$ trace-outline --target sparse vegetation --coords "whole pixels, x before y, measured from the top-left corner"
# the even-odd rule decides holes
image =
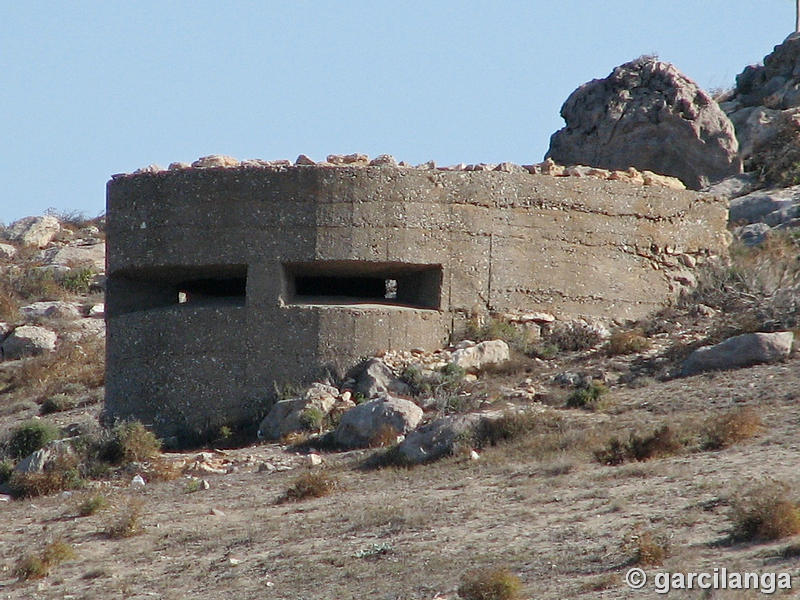
[[[77,459],[73,456],[63,456],[46,465],[42,471],[26,473],[20,472],[14,472],[9,479],[8,484],[12,495],[17,498],[29,498],[53,494],[60,491],[79,489],[84,486],[84,482],[80,475]]]
[[[59,538],[54,540],[46,545],[39,553],[27,555],[20,560],[14,570],[14,575],[22,581],[45,578],[50,573],[52,569],[62,563],[75,558],[76,555],[72,547]]]
[[[441,368],[438,372],[426,374],[417,366],[408,366],[400,376],[409,386],[414,397],[430,397],[435,398],[438,409],[445,413],[461,412],[471,407],[469,403],[465,403],[465,398],[460,394],[464,384],[465,370],[452,362]]]
[[[625,545],[627,550],[632,553],[631,562],[633,564],[643,566],[652,566],[661,565],[670,554],[671,546],[669,535],[665,532],[648,529],[644,529],[639,525],[630,536]]]
[[[731,538],[735,541],[777,540],[800,533],[800,506],[789,497],[790,488],[786,483],[774,480],[767,480],[736,495],[731,501],[731,520],[733,524]]]
[[[51,441],[59,438],[59,430],[54,426],[47,422],[39,420],[27,422],[15,428],[12,432],[9,440],[7,444],[7,450],[9,455],[17,459],[21,459],[42,448]]]
[[[752,438],[760,433],[763,429],[763,423],[757,412],[748,406],[740,409],[735,409],[721,415],[710,418],[706,423],[703,432],[704,439],[703,448],[709,450],[719,450]]]
[[[634,329],[634,330],[619,332],[612,334],[606,344],[606,353],[610,356],[614,356],[642,352],[646,350],[650,347],[650,343],[641,329]]]
[[[577,321],[555,324],[550,332],[546,337],[546,342],[554,345],[562,351],[579,351],[588,350],[596,347],[601,343],[603,339],[602,335],[598,329],[587,324]]]
[[[141,522],[143,503],[140,499],[129,499],[125,504],[118,509],[108,522],[103,531],[108,538],[115,539],[129,538],[138,535],[144,531]]]
[[[295,502],[313,498],[319,498],[329,495],[338,485],[338,480],[334,477],[322,471],[314,471],[305,473],[295,478],[291,486],[286,492],[282,500],[284,502],[291,501]]]
[[[76,398],[73,396],[61,393],[62,394],[56,394],[45,399],[40,408],[40,414],[45,415],[53,413],[66,411],[76,407],[78,402]]]
[[[105,495],[98,492],[94,492],[88,494],[80,500],[77,506],[77,514],[82,517],[89,516],[106,509],[109,507],[109,502]]]
[[[686,446],[689,440],[682,440],[679,434],[667,424],[642,437],[632,432],[626,441],[622,441],[616,436],[610,438],[604,447],[595,452],[595,458],[601,463],[607,465],[618,465],[631,461],[644,461],[671,456],[680,453]]]
[[[134,462],[141,462],[151,460],[158,456],[161,448],[161,443],[152,432],[148,431],[140,421],[130,421],[117,424],[112,428],[111,438],[105,446],[104,457],[109,463],[116,464]]]
[[[599,382],[591,381],[588,386],[578,388],[567,398],[566,405],[569,408],[580,408],[595,411],[604,409],[608,407],[609,403],[605,397],[609,389],[603,384]]]
[[[458,595],[465,600],[516,600],[521,597],[522,583],[519,577],[507,568],[500,567],[496,568],[489,568],[471,571],[463,576],[458,591]]]

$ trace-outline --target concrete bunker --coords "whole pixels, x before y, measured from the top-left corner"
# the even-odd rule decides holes
[[[727,250],[727,208],[722,200],[693,192],[629,183],[517,173],[319,165],[284,167],[193,168],[115,176],[107,189],[107,346],[106,415],[111,419],[139,418],[160,436],[191,444],[223,426],[257,425],[282,385],[339,376],[363,358],[386,350],[437,349],[460,335],[475,316],[548,312],[560,319],[584,317],[622,320],[642,317],[676,295],[693,277],[690,266]]]

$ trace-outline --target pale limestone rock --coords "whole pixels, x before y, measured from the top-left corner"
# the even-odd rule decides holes
[[[232,157],[223,155],[210,155],[199,158],[197,161],[193,162],[191,166],[195,168],[212,168],[223,167],[228,168],[237,167],[240,165],[240,161]]]
[[[317,164],[316,162],[304,154],[300,154],[295,161],[295,165],[306,166],[312,166]]]
[[[339,391],[335,387],[319,383],[313,383],[306,391],[303,397],[277,401],[268,414],[261,422],[258,433],[259,438],[277,440],[290,433],[309,429],[309,425],[304,418],[308,410],[317,412],[326,417],[335,406]]]
[[[34,246],[41,248],[47,246],[61,229],[61,225],[57,218],[50,215],[36,217],[26,217],[12,223],[3,233],[4,237],[10,241],[17,242],[23,245]]]
[[[502,340],[489,340],[477,344],[471,347],[459,349],[453,352],[451,358],[451,362],[469,372],[475,372],[486,366],[491,365],[498,364],[509,359],[509,348],[507,343]]]
[[[33,356],[54,350],[58,337],[56,333],[43,327],[30,325],[26,325],[18,327],[6,337],[1,346],[3,358],[6,360],[13,360],[29,356]]]
[[[157,164],[151,164],[145,167],[137,169],[133,172],[134,175],[158,173],[165,170]]]
[[[192,166],[191,164],[184,162],[173,162],[169,164],[168,169],[170,171],[183,170],[191,168]]]
[[[368,360],[360,371],[356,376],[356,384],[354,388],[354,393],[362,395],[367,398],[371,398],[380,394],[384,394],[389,393],[397,395],[406,395],[410,394],[410,390],[407,384],[395,376],[393,372],[379,359],[373,358]]]
[[[359,405],[343,414],[340,422],[335,432],[335,440],[342,447],[350,448],[367,447],[377,437],[390,428],[400,435],[406,434],[418,425],[423,415],[422,409],[409,400],[397,398],[385,394],[368,402]]]
[[[683,182],[676,178],[657,174],[650,171],[646,170],[642,172],[642,176],[644,185],[655,185],[669,188],[671,189],[682,190],[687,189]]]
[[[790,331],[772,333],[752,333],[735,336],[715,345],[702,347],[696,350],[683,362],[681,368],[683,375],[690,375],[704,371],[739,368],[761,363],[769,363],[787,359],[791,352],[794,334]]]
[[[78,304],[62,301],[43,301],[34,303],[19,308],[20,312],[25,319],[31,320],[44,318],[53,319],[63,319],[68,320],[81,318],[82,315]]]
[[[64,246],[48,248],[44,252],[43,259],[44,265],[55,265],[68,266],[72,268],[88,267],[97,272],[103,272],[105,269],[105,243],[101,241],[93,243],[88,243],[77,241]]]
[[[10,260],[14,258],[17,253],[17,249],[14,245],[8,244],[0,243],[0,259],[6,260]]]
[[[354,153],[347,155],[338,155],[332,154],[327,156],[326,160],[329,164],[336,165],[361,166],[367,166],[369,163],[369,158],[366,154]]]
[[[386,154],[381,154],[373,159],[369,162],[369,166],[397,167],[397,162],[393,156]]]

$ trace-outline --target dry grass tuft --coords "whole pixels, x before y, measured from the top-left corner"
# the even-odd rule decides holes
[[[632,460],[643,461],[671,456],[680,453],[687,446],[687,441],[683,440],[680,434],[668,425],[664,425],[650,434],[643,436],[631,433],[626,441],[622,441],[616,436],[609,439],[604,447],[594,452],[597,462],[607,465],[616,466]]]
[[[651,566],[660,565],[670,555],[670,543],[669,536],[664,532],[649,530],[642,530],[641,527],[636,527],[625,545],[625,549],[633,554],[631,562],[633,564],[644,566]]]
[[[112,436],[105,450],[105,457],[110,463],[117,464],[151,461],[159,457],[161,442],[153,433],[147,430],[141,422],[137,421],[121,422],[114,426],[112,430]]]
[[[132,537],[141,534],[144,529],[141,523],[141,519],[143,507],[143,502],[138,499],[130,499],[124,506],[120,507],[107,523],[103,531],[104,535],[112,539],[120,539]]]
[[[719,450],[752,438],[759,434],[764,428],[763,422],[757,412],[749,406],[727,412],[717,417],[713,417],[706,422],[703,432],[705,439],[702,447],[707,450]]]
[[[607,342],[605,349],[608,356],[614,356],[641,352],[649,349],[650,343],[640,328],[629,331],[613,333]]]
[[[59,538],[49,543],[37,554],[30,554],[22,558],[18,563],[14,571],[14,575],[22,581],[34,579],[40,579],[46,577],[50,572],[52,568],[68,560],[75,558],[75,553],[72,547]]]
[[[45,469],[40,472],[23,473],[17,472],[13,473],[8,482],[12,496],[19,498],[29,498],[53,494],[65,490],[79,489],[84,486],[84,482],[79,473],[77,459],[73,456],[62,456],[51,464],[46,465]]]
[[[79,516],[84,517],[92,515],[108,508],[110,504],[106,496],[99,492],[94,492],[85,495],[82,499],[80,499],[76,507],[76,512]]]
[[[378,447],[388,447],[397,443],[397,439],[400,434],[400,432],[392,426],[384,423],[369,441],[369,447],[375,448]]]
[[[468,572],[463,578],[458,590],[458,595],[465,600],[515,600],[521,598],[522,583],[519,577],[506,568],[488,568]]]
[[[732,501],[731,516],[733,527],[731,538],[736,541],[773,540],[785,538],[800,533],[800,508],[797,503],[789,499],[789,486],[781,481],[769,480],[749,489],[735,496]]]
[[[323,472],[309,472],[301,475],[294,479],[293,483],[280,502],[299,501],[327,496],[337,488],[339,484],[336,478]]]

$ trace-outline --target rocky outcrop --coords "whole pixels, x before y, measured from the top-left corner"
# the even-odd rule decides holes
[[[257,437],[270,440],[277,440],[292,432],[317,429],[321,426],[322,422],[333,409],[339,396],[339,390],[335,387],[319,383],[313,383],[306,391],[302,397],[285,399],[277,402],[260,424]]]
[[[670,64],[646,56],[617,67],[607,78],[586,83],[570,95],[560,111],[567,125],[553,135],[547,156],[560,163],[589,165],[607,169],[624,169],[631,166],[678,178],[690,189],[700,189],[712,181],[720,180],[740,172],[741,166],[733,124],[712,98]]]
[[[792,34],[763,59],[763,64],[747,66],[737,77],[735,89],[721,100],[720,105],[734,124],[742,158],[747,170],[756,171],[764,183],[784,185],[794,179],[794,173],[788,173],[800,158],[800,67],[800,34]]]
[[[791,352],[794,334],[790,331],[771,333],[754,333],[735,336],[715,345],[702,347],[694,351],[683,363],[681,368],[683,375],[691,375],[705,371],[714,370],[734,369],[762,363],[770,363],[788,358]]]
[[[410,433],[398,446],[396,450],[402,462],[409,464],[419,464],[432,461],[452,453],[457,442],[462,439],[471,439],[475,430],[482,419],[481,415],[477,413],[454,415],[442,417]]]
[[[58,219],[49,215],[44,216],[36,216],[26,217],[11,224],[3,233],[4,237],[10,241],[17,242],[23,245],[32,246],[42,248],[49,244],[60,230],[61,226]]]
[[[389,431],[397,435],[403,435],[414,429],[419,423],[423,415],[423,411],[411,401],[393,397],[386,394],[373,400],[359,405],[343,414],[340,422],[335,432],[334,437],[338,445],[347,448],[356,448],[369,446]]]
[[[33,356],[54,350],[57,339],[57,333],[43,327],[29,325],[25,325],[15,329],[3,342],[1,347],[2,355],[5,360],[12,360],[29,356]]]

